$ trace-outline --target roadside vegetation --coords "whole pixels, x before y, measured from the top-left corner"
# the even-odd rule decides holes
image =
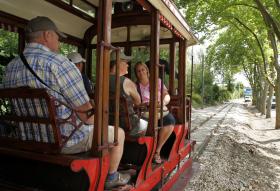
[[[19,47],[18,46],[18,37],[19,39],[18,33],[13,32],[2,29],[0,29],[0,82],[2,82],[2,78],[4,73],[5,66],[15,57],[17,56]],[[61,54],[66,55],[70,53],[70,52],[77,51],[77,47],[75,47],[75,46],[63,43],[60,43],[60,50],[59,50]]]
[[[205,57],[205,65],[216,75],[220,75],[225,82],[230,82],[233,75],[241,71],[246,75],[252,89],[253,95],[253,103],[260,112],[268,118],[271,117],[269,103],[267,107],[266,104],[271,102],[266,99],[271,100],[275,91],[276,103],[276,115],[275,128],[280,129],[280,71],[279,58],[280,36],[280,0],[217,0],[175,0],[175,2],[184,11],[188,22],[199,38],[201,44],[206,40],[211,42],[207,50]]]
[[[239,98],[243,96],[243,89],[244,87],[242,83],[234,83],[233,76],[229,76],[226,78],[223,77],[218,81],[216,77],[217,73],[213,70],[211,64],[208,62],[202,63],[204,59],[196,61],[199,63],[194,62],[193,67],[193,77],[192,84],[193,82],[192,91],[192,106],[195,108],[201,108],[206,106],[215,105],[221,103],[226,102],[230,100]],[[187,74],[188,82],[187,93],[191,91],[191,67],[190,63]]]

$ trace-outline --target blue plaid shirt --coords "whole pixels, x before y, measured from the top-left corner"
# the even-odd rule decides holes
[[[82,105],[89,101],[89,98],[84,86],[81,74],[77,67],[65,57],[51,51],[46,47],[37,43],[31,43],[26,45],[24,52],[27,61],[31,67],[35,72],[51,89],[47,87],[43,84],[28,70],[19,57],[17,57],[10,62],[6,68],[3,83],[4,87],[7,88],[26,86],[36,88],[46,88],[49,94],[62,101],[67,103],[73,107],[77,107]],[[92,130],[93,126],[91,125],[83,125],[72,137],[65,146],[68,147],[78,143]],[[65,118],[69,116],[70,112],[68,108],[61,106],[56,110],[58,118]],[[68,136],[73,131],[73,127],[69,124],[62,124],[60,128],[62,135]],[[53,90],[60,92],[63,96],[54,91]],[[31,136],[29,135],[21,135],[24,136]]]

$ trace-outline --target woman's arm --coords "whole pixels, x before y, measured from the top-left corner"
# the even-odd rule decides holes
[[[126,94],[131,96],[133,100],[133,102],[136,106],[137,105],[141,104],[141,98],[137,90],[137,88],[134,82],[127,78],[124,81],[124,90]]]
[[[158,87],[160,92],[161,90],[161,88],[163,88],[163,104],[164,106],[168,104],[170,101],[170,96],[168,92],[168,90],[164,84],[163,82],[162,84],[162,79],[159,78],[158,81]],[[163,87],[161,87],[162,85]]]
[[[164,106],[168,104],[169,104],[170,100],[171,99],[169,94],[167,90],[168,89],[164,89],[163,94],[163,104]]]

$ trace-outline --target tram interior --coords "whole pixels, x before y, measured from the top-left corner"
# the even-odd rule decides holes
[[[39,15],[47,16],[54,20],[60,30],[66,33],[67,39],[61,39],[62,42],[68,45],[62,53],[75,50],[79,51],[87,60],[84,71],[94,83],[96,83],[98,63],[97,64],[98,32],[98,19],[99,0],[93,0],[82,1],[72,0],[28,0],[28,2],[20,0],[10,0],[0,2],[0,26],[3,30],[18,33],[18,52],[22,51],[24,46],[24,34],[23,29],[29,19]],[[178,23],[178,21],[172,20],[168,22],[162,18],[159,30],[159,58],[166,61],[166,67],[164,82],[168,89],[171,97],[171,101],[168,107],[175,117],[177,122],[178,130],[173,132],[163,147],[161,155],[165,161],[170,161],[177,157],[174,153],[178,153],[181,149],[185,148],[184,144],[188,141],[188,130],[181,130],[183,123],[190,125],[190,111],[181,112],[191,105],[180,105],[183,104],[190,104],[183,95],[185,90],[180,81],[185,78],[182,75],[179,55],[182,36],[174,34],[170,29],[171,22]],[[112,15],[111,42],[112,46],[122,48],[125,53],[133,57],[129,67],[128,77],[135,81],[135,76],[133,70],[135,63],[139,61],[146,62],[150,60],[151,56],[152,19],[153,15],[148,8],[153,8],[153,5],[138,4],[142,1],[130,0],[119,1],[113,0]],[[0,163],[5,164],[0,166],[0,185],[4,183],[14,182],[19,185],[47,190],[51,190],[55,188],[59,190],[88,190],[90,181],[85,171],[82,171],[73,173],[69,167],[35,160],[1,156]],[[120,168],[124,170],[134,169],[136,173],[130,185],[140,185],[139,174],[143,173],[143,164],[147,165],[147,156],[151,150],[147,149],[147,143],[140,138],[127,140],[125,146]],[[6,65],[10,59],[17,54],[0,57],[0,62],[2,66]],[[91,153],[82,153],[74,157],[88,159],[91,157]],[[196,42],[190,34],[185,35],[189,44],[193,44]],[[150,164],[153,171],[161,165]],[[146,137],[151,137],[156,136],[155,134],[150,134]],[[168,173],[177,166],[172,166]],[[153,62],[150,66],[150,70],[157,67],[152,67]],[[160,75],[159,68],[155,74]],[[29,181],[29,177],[33,177],[32,182]],[[180,137],[183,141],[178,140]]]

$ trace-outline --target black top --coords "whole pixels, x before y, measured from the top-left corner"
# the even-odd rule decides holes
[[[140,118],[135,114],[133,107],[133,101],[132,97],[126,94],[123,87],[125,78],[127,77],[121,76],[120,79],[120,97],[122,97],[126,99],[128,107],[128,111],[131,124],[133,128],[135,128],[139,126],[139,122]],[[110,125],[114,125],[114,113],[115,107],[114,100],[110,99],[109,108],[110,113],[109,118],[109,123]],[[125,128],[126,124],[125,123],[125,111],[122,104],[120,104],[119,121],[119,123],[120,127]],[[115,95],[115,75],[110,75],[109,82],[110,86],[109,87],[109,95]],[[126,129],[129,129],[129,127],[126,127]]]
[[[93,88],[89,79],[86,75],[82,73],[83,82],[86,90],[89,95],[93,93]]]

